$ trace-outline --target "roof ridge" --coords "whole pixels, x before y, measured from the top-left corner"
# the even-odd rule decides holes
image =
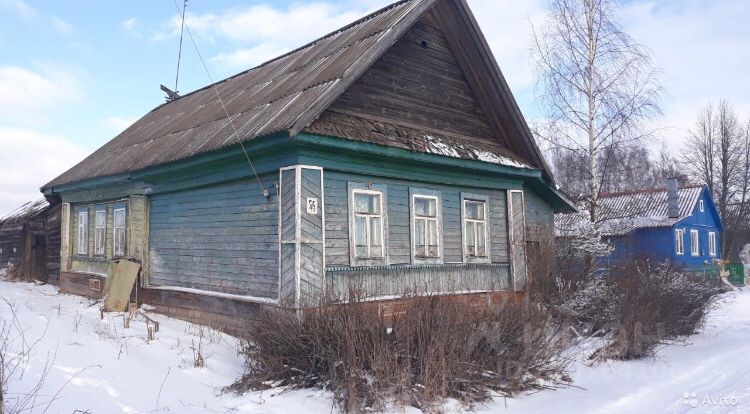
[[[666,192],[668,188],[664,187],[659,187],[657,188],[639,189],[627,190],[612,192],[606,192],[600,193],[599,197],[615,197],[628,195],[643,194]],[[678,189],[687,189],[704,187],[706,184],[701,184],[693,183],[679,186]]]

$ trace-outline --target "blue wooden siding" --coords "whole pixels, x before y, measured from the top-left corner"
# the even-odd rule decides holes
[[[280,220],[280,244],[279,299],[282,304],[293,306],[296,304],[297,282],[297,261],[296,214],[297,210],[296,199],[296,169],[285,169],[280,172],[280,189],[279,194]]]
[[[275,199],[268,201],[263,195],[258,183],[252,180],[166,194],[150,196],[150,219],[149,240],[150,274],[149,281],[151,285],[186,287],[218,292],[272,298],[278,297],[278,248],[278,204]],[[273,188],[279,177],[275,175],[262,179],[264,188]]]

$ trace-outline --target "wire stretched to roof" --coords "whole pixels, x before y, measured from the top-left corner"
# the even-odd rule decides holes
[[[185,23],[185,16],[184,9],[181,10],[176,0],[172,0],[172,1],[176,8],[182,19],[184,29],[187,33],[201,62],[205,72],[220,103],[227,119],[233,130],[233,135],[235,135],[255,178],[259,185],[263,196],[267,196],[267,192],[264,188],[262,183],[241,138],[227,109],[225,104],[218,91],[216,85],[201,53],[187,23]]]
[[[184,0],[183,3],[181,28],[179,45],[178,54],[177,64],[175,85],[174,92],[175,94],[179,93],[178,88],[179,75],[181,59],[183,42],[184,29],[185,25],[185,13],[188,0]]]

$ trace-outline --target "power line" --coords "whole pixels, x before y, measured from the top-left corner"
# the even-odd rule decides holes
[[[182,18],[182,24],[190,39],[201,62],[205,72],[210,82],[211,88],[215,93],[221,105],[226,117],[230,124],[233,130],[233,135],[235,135],[249,165],[265,197],[268,197],[268,192],[264,188],[256,170],[233,122],[232,118],[229,114],[225,104],[217,89],[214,81],[191,32],[189,27],[185,22],[185,13],[183,8],[182,12],[176,0],[172,0],[178,12]]]

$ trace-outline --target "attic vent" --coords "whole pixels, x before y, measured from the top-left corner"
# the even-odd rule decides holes
[[[424,49],[428,48],[428,42],[426,40],[422,40],[420,43],[420,46]]]

